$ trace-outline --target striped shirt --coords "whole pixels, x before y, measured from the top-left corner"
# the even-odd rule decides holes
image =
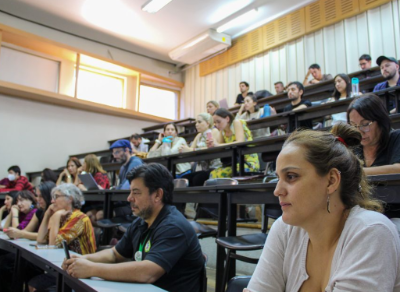
[[[62,246],[62,240],[66,240],[68,245],[69,249],[75,252],[83,255],[93,253],[96,251],[96,245],[94,231],[90,220],[88,216],[76,208],[73,212],[60,222],[60,228],[54,244],[61,248]]]

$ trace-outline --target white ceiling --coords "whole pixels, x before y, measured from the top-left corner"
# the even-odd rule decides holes
[[[0,0],[0,11],[43,25],[76,35],[115,46],[133,52],[168,62],[174,63],[168,56],[168,52],[210,28],[216,28],[239,15],[253,8],[258,8],[257,16],[240,27],[233,28],[225,32],[234,37],[243,32],[246,28],[255,27],[317,0],[174,0],[155,14],[150,14],[141,10],[141,6],[148,0]]]

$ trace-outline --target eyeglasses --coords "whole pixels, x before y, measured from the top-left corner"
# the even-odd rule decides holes
[[[370,125],[375,121],[370,121],[372,122],[363,123],[365,124],[357,125],[351,124],[351,126],[363,132],[369,132],[370,130]]]
[[[113,153],[113,155],[117,155],[122,152],[124,151],[122,150],[115,150],[117,151],[113,151],[112,155]]]
[[[51,197],[53,198],[51,199],[56,200],[61,197],[65,197],[67,196],[62,194],[58,194]]]

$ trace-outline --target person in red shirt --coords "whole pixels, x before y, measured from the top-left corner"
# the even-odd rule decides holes
[[[8,170],[8,176],[9,182],[6,186],[5,188],[0,188],[0,192],[4,192],[17,191],[28,190],[34,193],[34,188],[31,183],[30,183],[26,177],[21,175],[21,171],[19,166],[11,166]]]

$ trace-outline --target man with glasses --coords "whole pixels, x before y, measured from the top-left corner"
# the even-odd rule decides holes
[[[134,155],[132,157],[132,150],[130,142],[127,140],[122,139],[118,140],[111,145],[110,149],[116,162],[123,164],[120,169],[119,176],[119,184],[115,189],[129,189],[129,182],[126,177],[127,173],[134,168],[138,166],[143,164],[142,160]]]
[[[359,65],[362,70],[370,69],[371,67],[371,56],[367,54],[364,54],[360,56],[359,61]]]

